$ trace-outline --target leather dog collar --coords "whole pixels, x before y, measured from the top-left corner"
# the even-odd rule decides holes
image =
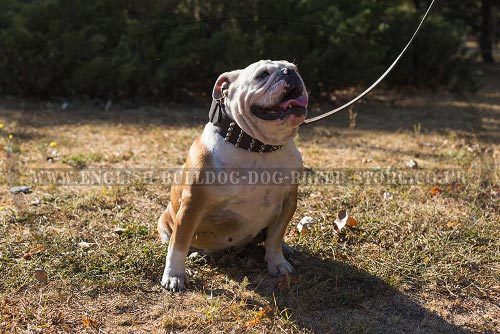
[[[209,121],[216,127],[216,131],[224,138],[224,140],[232,144],[241,149],[247,150],[248,152],[265,153],[273,152],[283,148],[283,145],[269,145],[263,143],[257,139],[252,137],[243,131],[229,115],[225,111],[224,103],[220,100],[213,100],[209,113]]]

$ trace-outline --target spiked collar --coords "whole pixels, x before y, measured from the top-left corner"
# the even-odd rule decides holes
[[[216,131],[228,142],[241,149],[247,150],[248,152],[265,153],[273,152],[283,148],[283,145],[271,145],[265,144],[249,135],[241,129],[233,119],[229,116],[225,110],[224,103],[220,100],[213,100],[209,113],[209,121],[216,127]]]

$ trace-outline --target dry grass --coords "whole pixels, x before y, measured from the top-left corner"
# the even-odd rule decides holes
[[[315,170],[323,168],[408,168],[405,163],[412,158],[422,169],[461,168],[470,171],[467,181],[456,186],[440,185],[441,191],[430,193],[436,184],[412,185],[370,185],[354,183],[326,186],[302,185],[298,208],[285,240],[301,252],[293,256],[298,280],[289,286],[266,274],[262,248],[246,249],[240,253],[188,259],[188,267],[192,274],[193,285],[186,293],[168,294],[159,287],[166,247],[159,244],[154,224],[168,201],[168,187],[139,183],[125,186],[65,187],[33,186],[33,193],[14,197],[3,191],[0,201],[0,332],[89,332],[278,333],[283,332],[348,333],[491,333],[500,331],[500,247],[498,185],[500,95],[497,82],[491,80],[470,102],[451,96],[399,98],[391,102],[375,101],[356,106],[356,129],[350,129],[347,114],[302,129],[297,141],[307,166]],[[135,167],[160,168],[177,166],[183,162],[188,147],[202,128],[206,118],[206,106],[194,108],[114,108],[106,112],[88,105],[75,105],[64,111],[53,105],[36,103],[23,114],[17,101],[3,100],[0,114],[3,153],[2,171],[16,160],[22,173],[34,167],[90,168],[95,167]],[[332,223],[339,208],[346,208],[360,223],[337,234]],[[312,230],[300,235],[293,226],[306,214],[318,222]],[[48,284],[39,283],[33,277],[34,268],[43,268],[48,274]],[[498,68],[490,68],[491,78],[500,77]]]

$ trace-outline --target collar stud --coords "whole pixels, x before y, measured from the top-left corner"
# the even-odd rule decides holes
[[[209,116],[209,120],[215,126],[218,133],[223,137],[225,141],[230,143],[239,148],[247,150],[249,152],[255,152],[260,154],[273,152],[283,148],[283,145],[271,145],[265,144],[245,133],[227,113],[224,105],[223,100],[214,100],[210,109]],[[232,135],[233,131],[239,134],[236,136]]]

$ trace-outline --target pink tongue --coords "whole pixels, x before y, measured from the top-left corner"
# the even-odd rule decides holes
[[[285,109],[289,107],[290,106],[299,106],[304,107],[306,106],[308,102],[308,98],[307,95],[303,95],[295,99],[293,99],[282,102],[278,104],[279,107],[283,109]]]

